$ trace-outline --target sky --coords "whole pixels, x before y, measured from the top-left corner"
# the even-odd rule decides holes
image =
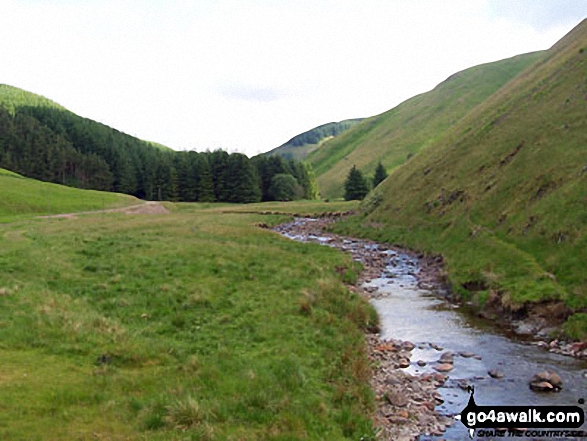
[[[587,16],[587,0],[170,0],[0,0],[0,81],[47,97],[79,115],[96,120],[134,136],[166,145],[176,150],[208,150],[221,149],[253,155],[273,149],[298,134],[325,123],[379,114],[418,94],[426,92],[452,74],[472,66],[550,47]]]

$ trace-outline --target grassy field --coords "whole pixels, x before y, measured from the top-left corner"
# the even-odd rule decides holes
[[[407,162],[411,156],[427,148],[444,135],[444,132],[519,73],[539,58],[540,53],[531,53],[496,62],[473,67],[455,74],[432,90],[412,98],[385,113],[367,119],[331,140],[327,142],[308,156],[307,160],[314,168],[322,197],[341,197],[343,193],[343,184],[352,166],[356,165],[361,171],[371,177],[380,160],[389,171]]]
[[[527,304],[561,300],[576,313],[565,325],[566,331],[575,338],[587,339],[587,276],[584,263],[587,259],[587,167],[586,159],[587,123],[587,84],[585,74],[587,67],[587,21],[584,21],[528,69],[445,133],[444,138],[394,171],[364,204],[366,216],[349,221],[343,230],[351,234],[363,234],[445,256],[453,288],[464,296],[471,297],[481,305],[492,295],[499,294],[502,304],[514,310],[523,310]]]
[[[0,168],[0,223],[34,215],[43,215],[107,209],[140,204],[141,201],[131,196],[113,193],[77,189],[60,185],[25,178],[15,173]]]
[[[371,439],[373,434],[370,420],[373,398],[368,384],[369,372],[362,329],[375,323],[375,313],[363,300],[347,291],[341,280],[353,276],[351,259],[327,247],[296,243],[253,225],[282,221],[284,216],[221,212],[222,207],[209,208],[198,204],[169,205],[175,212],[165,215],[142,215],[104,214],[73,219],[25,220],[0,224],[0,405],[0,438],[14,440],[220,440]]]

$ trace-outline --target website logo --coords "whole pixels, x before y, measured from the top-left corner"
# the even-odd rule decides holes
[[[469,430],[469,434],[472,439],[476,429],[497,429],[492,431],[487,431],[488,436],[519,436],[520,431],[524,431],[526,436],[573,437],[587,437],[587,431],[581,430],[573,430],[581,427],[585,421],[585,414],[582,408],[578,406],[537,406],[533,405],[523,406],[479,406],[475,403],[473,387],[469,387],[470,396],[467,406],[455,418],[461,421]],[[543,431],[534,429],[557,429]],[[580,399],[579,403],[584,405],[584,400]],[[480,430],[479,435],[483,436]]]

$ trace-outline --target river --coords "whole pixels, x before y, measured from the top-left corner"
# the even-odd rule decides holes
[[[371,293],[371,302],[380,316],[380,340],[398,339],[412,342],[417,346],[411,351],[410,365],[403,370],[416,376],[432,372],[442,353],[453,353],[453,369],[447,373],[448,379],[439,390],[444,401],[435,408],[441,414],[452,416],[461,413],[469,398],[466,385],[474,386],[476,405],[578,405],[585,409],[580,400],[587,400],[587,361],[556,354],[521,339],[448,303],[437,290],[423,289],[419,279],[421,266],[418,258],[400,250],[356,239],[344,238],[320,231],[321,223],[314,220],[298,219],[276,231],[294,240],[332,246],[352,253],[355,260],[365,261],[366,252],[378,250],[385,260],[383,271],[378,275],[362,283],[362,288]],[[564,380],[561,392],[549,393],[531,391],[528,384],[534,373],[552,369]],[[420,436],[419,440],[470,440],[467,428],[456,420],[442,436]],[[499,371],[503,378],[493,378],[488,371]],[[587,431],[587,422],[581,429]],[[560,439],[584,439],[580,438],[555,438]],[[524,439],[542,439],[528,437]]]

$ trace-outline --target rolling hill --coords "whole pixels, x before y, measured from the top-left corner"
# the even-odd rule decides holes
[[[356,119],[350,119],[338,122],[331,122],[314,128],[298,135],[294,137],[279,147],[262,154],[268,156],[278,155],[286,159],[291,159],[302,160],[310,153],[319,148],[323,143],[336,137],[342,133],[360,123],[363,119],[360,118]]]
[[[451,282],[456,291],[482,305],[489,304],[523,316],[533,309],[529,305],[545,302],[557,302],[567,307],[558,310],[561,321],[574,312],[565,327],[572,336],[587,338],[587,274],[583,268],[587,257],[587,58],[587,19],[549,50],[541,54],[535,63],[460,120],[419,154],[393,172],[373,193],[364,205],[368,217],[359,222],[373,227],[368,234],[444,256],[447,263]]]
[[[0,169],[0,218],[0,222],[13,220],[19,216],[41,215],[67,213],[114,208],[139,204],[139,200],[131,196],[114,193],[78,189],[56,184],[48,183],[26,178],[4,169]]]
[[[322,195],[326,197],[341,197],[343,192],[343,184],[353,164],[365,173],[371,175],[380,160],[388,171],[407,162],[411,156],[426,148],[443,136],[444,132],[461,119],[470,111],[489,97],[510,80],[540,57],[541,53],[531,53],[504,60],[473,67],[453,75],[432,90],[412,98],[385,113],[366,119],[309,154],[307,160],[314,168]]]

